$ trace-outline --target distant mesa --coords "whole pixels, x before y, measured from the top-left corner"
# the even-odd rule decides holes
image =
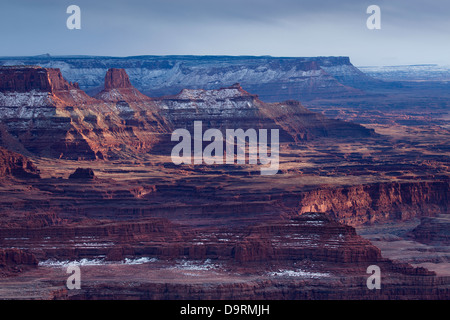
[[[46,54],[42,54],[34,56],[36,58],[51,58],[51,55],[48,53],[44,53]]]
[[[97,179],[95,175],[93,170],[90,168],[77,168],[74,173],[69,176],[69,179],[74,179],[89,180],[93,180]]]
[[[383,82],[368,76],[352,65],[348,57],[307,57],[205,56],[142,56],[119,58],[89,56],[79,57],[75,56],[57,57],[45,57],[0,58],[0,64],[31,64],[49,67],[56,67],[65,66],[63,70],[64,77],[69,81],[79,82],[80,88],[93,95],[104,89],[119,88],[124,88],[130,84],[122,81],[116,73],[120,74],[122,68],[126,70],[130,76],[131,83],[141,92],[152,97],[159,97],[178,94],[182,89],[196,89],[201,88],[209,90],[227,87],[234,83],[239,82],[245,90],[258,95],[263,102],[276,102],[293,99],[303,101],[319,98],[328,98],[358,96],[362,94],[362,90],[382,85]],[[116,68],[110,74],[116,79],[105,86],[104,73],[111,67]]]

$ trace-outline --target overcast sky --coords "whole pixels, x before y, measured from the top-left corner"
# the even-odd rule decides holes
[[[161,0],[91,1],[83,0],[22,0],[8,1],[2,0],[0,12],[0,56],[24,56],[48,53],[52,55],[103,55],[112,56],[193,54],[198,55],[261,55],[284,56],[348,56],[356,66],[433,63],[450,65],[450,0],[370,0]],[[66,10],[71,3],[81,7],[81,30],[68,30],[66,26],[67,15]],[[366,26],[367,15],[366,10],[371,3],[381,7],[381,30],[369,30]]]

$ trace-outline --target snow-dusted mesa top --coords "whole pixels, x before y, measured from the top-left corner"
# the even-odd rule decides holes
[[[196,100],[220,100],[231,99],[246,96],[256,97],[256,95],[253,95],[244,90],[239,83],[236,83],[231,86],[223,88],[210,90],[198,89],[183,89],[176,97],[177,99]]]
[[[244,95],[239,89],[235,88],[223,88],[225,89],[214,90],[192,89],[183,89],[178,96],[176,97],[180,99],[193,100],[208,100],[229,99],[239,97]]]
[[[0,106],[17,107],[27,106],[32,107],[41,107],[51,105],[52,101],[49,92],[45,92],[33,90],[28,92],[0,92]]]
[[[33,90],[29,92],[0,92],[0,119],[16,118],[21,119],[30,119],[38,117],[51,117],[55,115],[54,103],[52,99],[52,95],[48,92],[47,92]]]
[[[204,110],[209,114],[211,113],[223,115],[255,108],[253,104],[254,100],[257,96],[249,93],[242,89],[239,84],[234,84],[232,86],[215,90],[191,89],[184,89],[177,95],[162,98],[159,102],[160,107],[164,110],[189,110],[197,112],[200,110]]]

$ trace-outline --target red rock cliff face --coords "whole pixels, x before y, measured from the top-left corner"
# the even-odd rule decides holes
[[[421,223],[415,229],[410,232],[410,235],[417,241],[429,244],[430,243],[443,244],[441,245],[450,246],[450,215],[445,214],[437,217],[425,217],[421,219]]]
[[[375,136],[374,132],[359,125],[327,118],[315,112],[308,110],[297,101],[288,101],[280,103],[264,103],[257,96],[246,91],[237,83],[234,85],[216,90],[184,89],[179,94],[155,99],[163,115],[177,128],[186,128],[192,132],[194,121],[201,121],[210,127],[222,130],[224,135],[226,129],[275,129],[279,130],[279,137],[281,142],[298,142],[320,137],[366,137]],[[170,140],[165,146],[171,145]]]
[[[29,66],[19,67],[16,66],[12,67],[0,67],[0,91],[3,92],[13,91],[14,92],[27,92],[33,90],[48,92],[52,91],[52,87],[48,76],[48,72],[43,68],[33,66]]]
[[[0,148],[0,177],[11,176],[22,178],[39,178],[39,171],[33,163],[29,159],[24,156],[14,152],[12,152],[1,147]]]
[[[0,67],[0,92],[10,92],[25,93],[33,90],[41,92],[47,92],[51,94],[55,100],[68,100],[67,102],[71,103],[87,101],[92,101],[92,99],[79,89],[78,83],[68,83],[63,77],[59,69],[55,68],[44,68],[33,66],[15,66],[13,67]],[[67,91],[74,90],[71,94]],[[76,100],[74,96],[78,96]]]
[[[111,89],[127,88],[131,88],[133,87],[125,70],[123,69],[112,68],[107,71],[105,78],[105,85],[104,85],[106,90]]]
[[[36,258],[32,253],[26,252],[20,249],[0,249],[0,277],[2,274],[7,276],[13,273],[21,272],[25,269],[28,269],[37,267],[38,262]]]
[[[63,107],[70,106],[99,103],[97,100],[87,95],[84,91],[80,90],[78,85],[76,82],[75,84],[67,82],[63,77],[59,69],[50,68],[46,68],[48,78],[51,86],[52,100],[56,102],[57,106]]]
[[[352,263],[382,261],[380,250],[372,245],[369,241],[357,235],[354,228],[334,221],[322,213],[306,213],[291,220],[261,224],[249,228],[249,233],[235,248],[234,252],[235,258],[239,261],[286,260],[294,260],[309,259],[317,261],[325,261],[333,263]]]
[[[95,98],[108,102],[118,102],[137,103],[141,104],[146,105],[147,109],[152,109],[157,110],[156,106],[152,105],[151,98],[144,95],[140,92],[132,85],[126,72],[124,69],[111,68],[107,72],[105,77],[104,90],[97,94]]]
[[[339,221],[349,225],[360,225],[366,223],[371,223],[392,220],[406,220],[413,217],[420,216],[433,216],[437,214],[444,214],[449,212],[450,203],[449,186],[450,181],[436,181],[434,182],[394,183],[384,183],[346,187],[332,188],[333,187],[319,189],[302,194],[300,202],[300,213],[305,212],[325,212],[336,218]]]
[[[39,254],[58,259],[79,259],[91,255],[109,255],[110,248],[101,246],[80,251],[80,245],[73,247],[73,239],[88,237],[95,237],[97,241],[114,241],[114,248],[128,248],[129,252],[139,255],[155,257],[161,259],[223,259],[239,263],[279,261],[291,261],[307,259],[332,263],[354,263],[382,261],[380,251],[367,240],[357,235],[354,228],[337,223],[322,213],[308,213],[301,216],[275,222],[262,223],[236,230],[236,235],[201,231],[202,242],[197,241],[200,230],[192,229],[186,230],[164,219],[153,219],[142,222],[126,222],[92,226],[51,226],[44,228],[8,228],[0,229],[0,244],[6,245],[11,237],[23,238],[18,242],[23,248],[29,246],[30,250],[39,247]],[[36,246],[45,238],[57,239],[57,243],[48,242],[42,246]]]
[[[101,100],[117,113],[122,124],[124,124],[133,132],[126,145],[137,153],[142,153],[150,151],[161,141],[162,137],[168,137],[173,130],[172,126],[166,118],[161,114],[160,109],[151,98],[144,95],[132,86],[128,76],[124,69],[116,69],[112,68],[107,71],[105,78],[105,89],[95,96],[97,99]]]

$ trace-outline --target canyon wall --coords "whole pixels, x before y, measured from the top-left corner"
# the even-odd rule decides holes
[[[339,221],[349,225],[358,225],[369,223],[388,221],[398,221],[407,220],[413,217],[432,216],[439,214],[448,214],[450,206],[450,181],[445,181],[386,183],[382,183],[366,185],[343,187],[326,187],[303,193],[299,205],[300,213],[314,211],[325,212]]]
[[[39,171],[36,167],[31,160],[22,155],[8,150],[0,146],[0,177],[4,177],[9,176],[20,178],[39,178]]]

